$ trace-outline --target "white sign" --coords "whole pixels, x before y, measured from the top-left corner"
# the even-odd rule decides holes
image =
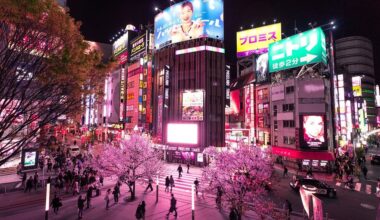
[[[203,153],[198,153],[197,156],[197,162],[203,162]]]

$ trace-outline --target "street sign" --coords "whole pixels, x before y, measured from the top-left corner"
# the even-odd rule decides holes
[[[317,63],[321,62],[327,64],[326,46],[326,42],[324,33],[321,28],[316,28],[309,31],[304,32],[273,43],[269,45],[269,72],[276,72],[282,70],[293,68],[309,64]]]

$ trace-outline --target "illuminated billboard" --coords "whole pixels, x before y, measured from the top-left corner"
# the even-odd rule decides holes
[[[202,121],[203,119],[204,98],[204,91],[202,90],[189,90],[191,91],[186,91],[182,93],[182,120],[198,121]]]
[[[22,166],[24,170],[26,170],[37,169],[38,163],[38,150],[32,149],[27,149],[22,151]]]
[[[125,33],[113,43],[113,54],[115,57],[118,56],[124,52],[126,52],[128,48],[128,33]]]
[[[188,0],[174,5],[164,10],[155,17],[155,22],[154,29],[155,37],[154,41],[156,50],[171,44],[189,40],[198,38],[205,37],[223,40],[224,38],[224,27],[223,0]]]
[[[172,123],[168,123],[167,126],[167,141],[168,143],[187,144],[197,144],[198,142],[198,125],[196,124],[186,124]]]
[[[326,132],[327,133],[325,122],[325,116],[323,115],[302,115],[300,116],[301,128],[302,132],[300,135],[300,142],[301,148],[311,149],[322,150],[326,150],[327,148]]]
[[[232,111],[231,110],[231,114],[239,114],[240,112],[240,90],[238,89],[234,90],[233,89],[230,93],[230,107]]]
[[[243,57],[248,56],[252,54],[259,54],[264,53],[268,51],[269,44],[277,41],[281,40],[282,33],[281,28],[281,23],[277,23],[275,24],[269,25],[257,28],[237,32],[237,57]]]
[[[327,64],[326,41],[324,31],[320,28],[316,28],[309,31],[304,32],[270,44],[269,47],[269,72],[275,72],[287,69],[299,67],[304,65],[322,62],[322,63]]]
[[[268,53],[265,53],[259,56],[258,57],[256,61],[256,82],[259,83],[268,82],[270,79],[268,69]]]
[[[361,78],[361,76],[355,76],[353,77],[352,78],[352,84],[353,96],[356,97],[361,97],[362,95]]]
[[[139,59],[142,54],[146,51],[146,34],[144,34],[131,41],[130,59],[131,61],[134,60]]]

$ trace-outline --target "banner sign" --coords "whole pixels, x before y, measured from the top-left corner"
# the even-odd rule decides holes
[[[321,28],[316,28],[309,31],[304,32],[287,38],[269,45],[269,72],[275,72],[283,70],[297,67],[309,64],[317,63],[321,62],[327,65],[326,42],[324,33]]]
[[[115,57],[121,54],[122,52],[127,51],[128,47],[128,33],[126,33],[119,38],[113,43],[113,54]]]
[[[159,49],[171,44],[194,39],[205,37],[224,40],[224,27],[223,0],[188,0],[174,5],[164,10],[155,17],[154,28],[154,38],[155,48]]]
[[[144,53],[146,50],[146,34],[144,34],[131,41],[131,42],[130,61],[135,60],[141,57],[139,56]]]
[[[314,218],[312,219],[317,220],[321,220],[325,219],[323,217],[323,210],[322,201],[314,195],[312,195],[313,207],[313,214]]]
[[[327,150],[327,139],[326,141],[327,136],[326,134],[327,132],[325,120],[325,116],[323,115],[301,115],[300,118],[300,129],[302,132],[300,135],[300,142],[301,148],[320,150]]]
[[[282,34],[281,27],[281,23],[278,23],[261,27],[237,32],[237,57],[243,57],[248,56],[252,54],[261,54],[267,52],[269,44],[277,41],[281,40]]]

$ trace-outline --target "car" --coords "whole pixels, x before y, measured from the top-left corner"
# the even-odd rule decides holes
[[[371,164],[374,164],[372,165],[376,164],[380,164],[380,155],[375,154],[371,156]]]
[[[301,179],[297,179],[294,181],[290,182],[290,187],[294,190],[298,191],[301,186],[311,191],[314,191],[314,194],[317,194],[327,196],[331,198],[335,198],[337,195],[336,189],[325,183],[321,181],[315,179],[307,178],[303,178]]]

